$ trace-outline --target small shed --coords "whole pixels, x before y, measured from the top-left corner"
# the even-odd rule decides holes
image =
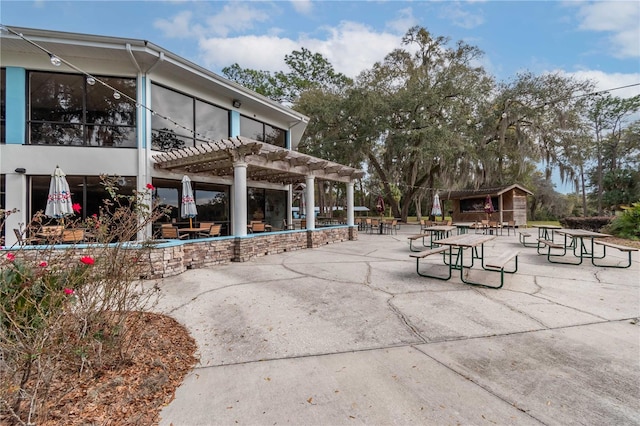
[[[501,188],[496,188],[472,190],[444,191],[439,193],[442,200],[451,200],[453,205],[452,220],[455,222],[475,222],[483,219],[487,219],[487,214],[484,209],[484,205],[487,195],[491,198],[495,211],[489,215],[489,220],[503,222],[514,221],[517,226],[526,226],[527,220],[527,195],[533,195],[533,193],[520,185],[516,184]]]

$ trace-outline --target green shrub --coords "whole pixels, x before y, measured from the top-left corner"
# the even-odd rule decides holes
[[[622,207],[623,211],[616,214],[616,217],[606,229],[607,232],[619,237],[635,240],[640,240],[640,202],[636,203],[633,203],[631,207]]]
[[[84,220],[65,219],[65,227],[90,229],[96,241],[77,251],[73,245],[64,248],[47,243],[30,250],[18,245],[0,250],[0,423],[33,424],[45,421],[52,402],[48,398],[49,387],[62,372],[83,375],[101,374],[101,370],[126,363],[133,350],[136,337],[131,330],[141,311],[147,310],[154,303],[155,291],[139,282],[145,264],[139,260],[148,258],[149,244],[131,246],[130,241],[164,212],[151,205],[151,185],[144,191],[125,196],[117,192],[116,177],[103,176],[103,183],[110,197],[104,201],[99,213]],[[36,226],[44,220],[40,211],[30,222]],[[16,210],[0,212],[0,221]],[[75,383],[63,383],[67,390],[73,389]]]

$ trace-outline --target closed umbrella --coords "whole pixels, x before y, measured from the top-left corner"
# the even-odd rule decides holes
[[[436,216],[440,216],[442,215],[442,211],[439,196],[437,192],[434,197],[433,204],[431,212],[431,215]]]
[[[487,218],[489,218],[490,214],[494,212],[495,210],[494,205],[493,207],[492,201],[490,195],[487,195],[485,199],[484,206],[484,210],[486,214],[487,212]]]
[[[377,199],[376,205],[376,209],[380,215],[381,214],[384,212],[385,207],[383,198],[380,194]]]
[[[182,180],[182,190],[181,213],[181,218],[189,218],[190,222],[190,227],[192,227],[192,219],[197,216],[197,210],[191,186],[191,182],[189,177],[185,175]]]
[[[69,186],[64,172],[57,165],[50,181],[50,185],[45,212],[45,216],[57,219],[64,219],[65,216],[73,215],[74,213]]]

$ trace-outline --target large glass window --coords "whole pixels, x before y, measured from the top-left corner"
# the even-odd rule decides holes
[[[1,67],[0,72],[0,143],[6,143],[6,69]]]
[[[286,147],[286,132],[283,130],[269,125],[257,120],[244,116],[240,116],[240,135],[255,140],[264,142],[281,147]]]
[[[212,222],[223,224],[223,234],[229,231],[230,202],[230,186],[191,181],[191,183],[197,208],[196,222]],[[188,225],[190,220],[181,218],[182,183],[178,180],[160,179],[153,179],[154,192],[154,196],[161,206],[168,210],[168,217],[161,218],[159,222],[174,222],[179,225]]]
[[[278,190],[269,190],[257,188],[247,188],[247,205],[248,221],[259,220],[271,225],[275,228],[281,228],[287,213],[287,192]]]
[[[29,72],[29,139],[31,144],[130,147],[136,147],[136,126],[137,120],[135,103],[130,100],[136,98],[136,80],[131,78],[99,77],[108,87],[83,75],[40,72]]]
[[[70,188],[72,202],[81,205],[81,210],[79,215],[74,216],[74,219],[84,219],[94,214],[100,214],[100,208],[104,206],[104,200],[111,198],[102,184],[102,179],[98,176],[81,176],[67,175],[66,178]],[[29,199],[30,213],[30,218],[38,211],[45,211],[50,186],[51,176],[31,176],[30,181],[30,195]],[[136,177],[120,177],[118,183],[118,193],[122,195],[132,195],[136,187]]]
[[[155,113],[152,117],[152,148],[156,150],[165,151],[222,139],[229,137],[229,111],[220,107],[172,90],[158,85],[153,84],[151,98],[152,108]],[[196,134],[191,131],[195,130]]]

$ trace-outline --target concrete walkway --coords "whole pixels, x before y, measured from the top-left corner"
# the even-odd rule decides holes
[[[625,425],[640,425],[640,265],[637,251],[630,269],[595,268],[590,263],[580,266],[551,265],[532,248],[522,248],[516,236],[500,236],[486,245],[488,256],[506,246],[521,247],[518,274],[506,276],[504,289],[494,290],[463,285],[457,276],[446,282],[417,276],[406,236],[419,232],[417,226],[403,225],[398,235],[359,235],[359,240],[264,257],[252,261],[187,272],[159,283],[162,296],[157,310],[169,314],[188,327],[198,344],[200,361],[176,392],[176,399],[161,412],[161,425],[372,425],[506,425]],[[432,255],[435,268],[440,260]]]

